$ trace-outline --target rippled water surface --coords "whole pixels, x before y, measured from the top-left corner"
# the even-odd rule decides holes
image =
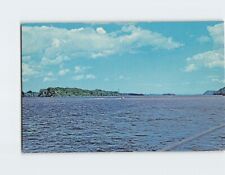
[[[22,146],[23,152],[89,152],[104,151],[108,152],[115,151],[157,151],[186,139],[211,128],[225,123],[225,97],[219,96],[152,96],[148,97],[130,97],[123,99],[112,97],[97,98],[93,97],[76,97],[34,98],[24,97],[22,107]],[[174,151],[209,150],[225,150],[225,127],[219,129],[183,144],[173,149]]]

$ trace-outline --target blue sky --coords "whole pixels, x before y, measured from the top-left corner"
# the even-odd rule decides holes
[[[162,22],[98,23],[31,23],[22,25],[22,83],[23,91],[38,91],[42,88],[53,87],[57,86],[64,87],[77,87],[87,89],[119,90],[121,92],[152,93],[200,94],[207,90],[216,90],[225,86],[224,73],[224,31],[223,22],[219,21],[213,22]]]

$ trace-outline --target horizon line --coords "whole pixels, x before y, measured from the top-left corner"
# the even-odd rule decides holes
[[[168,94],[183,95],[201,95],[207,91],[218,91],[216,90],[205,90],[204,92],[200,93],[184,93],[168,92],[169,91],[165,92],[158,93],[156,92],[151,93],[135,92],[121,92],[118,90],[107,90],[98,88],[92,89],[85,88],[75,87],[68,87],[56,86],[54,87],[40,88],[38,91],[32,90],[31,89],[26,91],[24,91],[22,87],[21,88],[21,92],[24,92],[26,93],[30,91],[35,92],[40,92],[41,89],[56,88],[75,88],[85,90],[90,90],[90,91],[94,90],[98,90],[109,91],[121,93],[126,94],[132,93],[136,94],[151,95],[161,95]]]

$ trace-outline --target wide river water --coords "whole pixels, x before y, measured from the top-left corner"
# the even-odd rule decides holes
[[[106,152],[151,151],[159,151],[174,144],[178,145],[170,150],[175,151],[188,151],[225,150],[225,127],[214,130],[198,137],[195,137],[199,134],[221,125],[225,124],[225,97],[221,96],[151,96],[147,97],[128,97],[123,99],[116,97],[56,97],[52,98],[44,97],[22,97],[22,152],[97,152],[101,151]],[[184,140],[190,138],[187,142],[181,144]]]

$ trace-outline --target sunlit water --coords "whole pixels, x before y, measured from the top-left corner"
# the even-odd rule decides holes
[[[213,127],[225,124],[225,97],[221,96],[152,96],[148,97],[131,97],[123,99],[116,97],[105,97],[101,98],[91,97],[75,97],[35,98],[23,97],[22,102],[22,146],[23,152],[89,152],[104,151],[108,152],[115,151],[155,151],[159,150],[209,129]],[[225,129],[224,127],[201,137],[188,142],[175,148],[174,151],[209,150],[225,150]]]

